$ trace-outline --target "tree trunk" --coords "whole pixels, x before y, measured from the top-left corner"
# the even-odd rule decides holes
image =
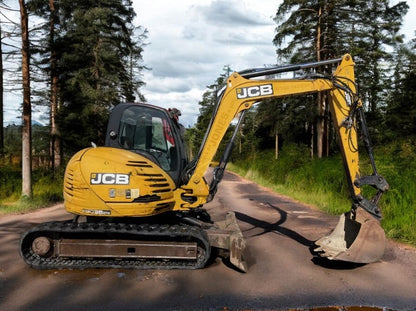
[[[30,90],[30,78],[29,63],[30,61],[29,44],[28,16],[24,0],[19,0],[21,20],[22,44],[22,73],[23,95],[22,131],[22,197],[32,198],[32,174],[31,131],[31,113]]]
[[[1,23],[0,26],[0,158],[3,158],[4,154],[4,118],[3,114],[4,104],[4,89],[3,70],[3,66],[2,55],[3,57],[2,46],[1,38],[2,34],[1,29]]]
[[[279,154],[278,148],[279,146],[278,131],[276,128],[275,133],[275,158],[277,161]]]
[[[51,76],[51,83],[50,114],[50,165],[52,170],[54,171],[62,165],[61,148],[61,142],[59,129],[56,117],[59,109],[58,104],[58,80],[57,63],[55,46],[54,42],[55,32],[55,25],[57,16],[54,4],[54,0],[49,0],[50,14],[50,38],[51,58],[50,62]]]
[[[319,92],[318,91],[317,96],[318,114],[316,128],[316,149],[317,157],[321,159],[323,155],[324,143],[325,121],[324,123],[325,117],[325,97],[323,93]]]
[[[324,97],[322,93],[318,92],[317,97],[317,107],[318,115],[316,123],[316,152],[318,158],[322,158],[323,151],[323,147],[324,139],[323,141],[324,129],[324,122],[325,104]],[[321,23],[322,9],[320,6],[318,13],[317,36],[316,52],[317,54],[317,61],[321,61]]]
[[[310,126],[311,128],[311,132],[310,149],[310,156],[313,160],[314,154],[314,127],[312,122]]]
[[[329,98],[327,93],[325,93],[325,111],[324,130],[324,138],[325,142],[324,147],[324,152],[326,157],[329,157],[330,145],[330,136],[331,128],[330,124],[331,122],[330,117],[329,102]]]

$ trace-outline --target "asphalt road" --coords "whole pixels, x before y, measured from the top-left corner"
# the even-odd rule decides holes
[[[408,246],[389,241],[382,261],[366,265],[356,265],[318,260],[309,252],[313,241],[330,232],[337,222],[338,217],[329,216],[310,207],[277,194],[227,172],[214,200],[205,206],[214,219],[221,219],[229,209],[235,211],[240,226],[247,241],[249,271],[245,273],[235,271],[218,258],[204,269],[189,271],[139,270],[105,269],[36,271],[27,266],[20,257],[18,247],[21,234],[32,226],[45,221],[71,219],[60,205],[23,215],[0,216],[0,310],[90,310],[280,310],[309,308],[327,306],[361,306],[374,307],[378,310],[416,310],[416,250]]]

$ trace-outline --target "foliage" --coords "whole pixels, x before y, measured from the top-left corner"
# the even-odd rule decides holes
[[[340,1],[328,0],[330,1],[308,0],[285,0],[280,5],[277,11],[275,18],[277,25],[276,30],[276,34],[273,41],[278,48],[277,52],[279,56],[288,59],[292,62],[307,61],[312,61],[331,58],[337,55],[333,44],[337,43],[336,38],[339,38],[338,28],[333,25],[340,19],[345,20],[338,15],[339,11],[335,9],[340,3]],[[285,40],[288,38],[290,38],[286,44]]]
[[[401,1],[391,6],[388,0],[373,0],[369,1],[359,0],[354,1],[344,0],[339,1],[329,0],[284,0],[278,9],[275,18],[277,24],[275,37],[273,41],[277,48],[278,57],[292,63],[298,63],[338,57],[346,53],[351,53],[356,64],[356,78],[358,82],[360,94],[368,110],[367,114],[368,124],[374,131],[378,130],[383,119],[382,110],[387,104],[386,99],[393,89],[390,74],[394,61],[388,47],[396,48],[398,44],[403,42],[403,37],[400,33],[400,29],[404,16],[407,12],[408,6],[405,1]],[[317,115],[312,115],[307,122],[312,123],[316,122],[316,132],[320,127],[319,119],[312,119]]]
[[[390,85],[389,76],[389,69],[382,65],[386,62],[392,61],[391,54],[387,50],[387,46],[394,47],[403,41],[403,36],[399,33],[403,18],[407,12],[408,6],[405,1],[401,1],[391,7],[388,0],[377,0],[367,1],[361,0],[361,1],[347,2],[354,14],[351,23],[348,27],[351,29],[350,36],[351,43],[349,47],[355,59],[357,66],[357,80],[361,90],[361,95],[367,104],[372,117],[369,121],[370,125],[372,120],[377,121],[379,110],[385,102],[384,99]]]
[[[190,127],[185,129],[185,143],[188,154],[187,155],[188,159],[194,159],[195,157],[195,152],[197,152],[198,148],[194,145],[196,142],[196,129]]]
[[[6,165],[2,164],[0,171],[0,200],[5,200],[3,199],[10,198],[16,201],[19,197],[21,192],[21,174],[20,170],[16,170],[10,165]]]
[[[8,156],[13,156],[20,155],[21,153],[21,126],[19,126],[12,124],[14,125],[8,125],[4,130],[5,152]]]
[[[14,158],[21,158],[21,149],[22,145],[21,140],[21,126],[12,124],[4,128],[5,151],[6,155],[5,154],[4,160]],[[33,124],[32,127],[32,150],[33,156],[42,156],[47,157],[48,153],[49,143],[49,127]]]
[[[257,112],[256,117],[258,124],[256,135],[259,139],[258,146],[261,149],[271,148],[274,143],[274,137],[277,132],[281,139],[281,145],[284,141],[297,142],[308,145],[311,138],[311,122],[316,114],[315,106],[310,104],[314,102],[315,95],[302,95],[304,96],[289,97],[285,98],[268,100],[260,103]]]
[[[41,89],[36,92],[38,102],[48,103],[51,109],[51,122],[56,119],[58,132],[51,133],[51,141],[61,132],[66,153],[70,154],[88,145],[92,141],[102,145],[110,108],[124,101],[145,100],[139,90],[143,83],[140,79],[142,53],[146,31],[133,25],[135,14],[130,0],[48,1],[30,0],[27,5],[31,13],[38,17],[39,23],[32,31],[33,37],[32,50],[33,70],[38,78],[51,85],[50,89]]]
[[[376,149],[377,158],[380,163],[380,171],[390,184],[390,189],[382,203],[382,208],[384,216],[383,225],[388,236],[394,238],[416,245],[416,230],[415,226],[416,220],[416,184],[414,172],[416,171],[416,137],[414,136],[409,138],[396,140],[384,147]]]
[[[52,175],[51,171],[44,169],[38,169],[33,171],[33,194],[32,198],[21,197],[21,171],[9,165],[2,165],[0,168],[0,213],[23,212],[50,205],[63,200],[62,189],[63,171],[59,172],[59,174]]]
[[[385,119],[385,126],[386,137],[389,141],[397,135],[404,137],[412,136],[416,131],[416,106],[415,102],[416,94],[416,55],[414,51],[416,50],[416,38],[413,41],[399,47],[395,56],[396,62],[394,69],[394,87],[388,98],[388,104],[386,108]]]
[[[258,138],[256,136],[256,131],[260,125],[256,118],[257,113],[257,109],[253,108],[253,109],[246,111],[244,118],[240,127],[237,140],[239,157],[244,156],[242,157],[248,156],[254,154],[257,147],[258,142]]]
[[[91,141],[102,145],[110,108],[123,101],[134,101],[135,97],[142,82],[137,80],[131,74],[134,69],[132,64],[138,64],[142,52],[141,43],[142,38],[132,23],[135,15],[130,1],[120,0],[107,0],[103,1],[72,1],[61,6],[61,13],[65,20],[61,23],[64,31],[57,41],[59,47],[58,64],[61,74],[60,78],[61,100],[63,104],[59,117],[61,130],[70,135],[65,135],[66,147],[77,150],[89,145]]]
[[[277,48],[279,58],[292,63],[301,63],[325,60],[339,55],[337,50],[342,40],[337,39],[342,37],[337,21],[344,20],[347,15],[337,9],[341,2],[330,0],[326,1],[312,0],[285,0],[279,7],[275,17],[277,23],[276,34],[273,41]],[[323,150],[329,150],[326,138],[329,134],[325,129],[328,112],[325,103],[325,97],[320,94],[314,94],[303,98],[299,97],[286,100],[293,104],[287,110],[291,116],[285,120],[296,122],[302,121],[305,130],[303,142],[307,141],[311,149],[311,154],[315,154],[319,157],[323,157]],[[288,121],[279,120],[274,127],[276,132],[278,127],[284,127],[288,125]],[[314,69],[322,73],[329,73],[332,68],[323,67]],[[267,114],[274,113],[270,109]],[[288,42],[284,41],[289,38]]]

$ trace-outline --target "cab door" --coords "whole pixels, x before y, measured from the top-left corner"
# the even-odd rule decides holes
[[[114,107],[111,113],[106,136],[105,146],[120,148],[128,150],[143,155],[156,164],[169,174],[179,187],[181,173],[187,162],[187,158],[179,124],[175,120],[171,119],[168,113],[165,109],[145,104],[120,104]]]

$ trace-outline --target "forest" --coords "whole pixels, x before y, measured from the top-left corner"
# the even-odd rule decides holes
[[[143,61],[147,30],[132,23],[136,15],[130,0],[47,1],[35,0],[19,0],[19,6],[9,0],[0,2],[1,12],[15,12],[20,21],[8,19],[5,13],[0,13],[0,70],[3,74],[0,79],[0,168],[0,207],[5,210],[16,201],[26,209],[61,200],[59,188],[66,161],[77,151],[93,141],[102,146],[109,113],[112,107],[122,102],[147,101],[141,92],[143,71],[148,70]],[[409,9],[406,1],[370,0],[283,0],[272,13],[276,25],[274,37],[270,39],[276,50],[276,61],[281,64],[313,62],[335,58],[350,52],[356,64],[356,77],[380,171],[390,183],[392,189],[382,202],[385,219],[383,225],[390,236],[416,245],[415,167],[416,147],[416,32],[411,40],[405,41],[401,31],[404,17]],[[329,212],[338,213],[349,204],[343,198],[347,192],[340,167],[340,157],[325,96],[317,94],[263,101],[248,112],[238,133],[237,144],[233,151],[231,169],[279,191],[326,209],[330,201],[339,208]],[[191,158],[197,154],[216,102],[216,94],[233,68],[224,65],[208,86],[199,103],[200,113],[195,125],[186,129],[186,140]],[[18,88],[22,93],[22,126],[5,125],[3,121],[4,94]],[[33,125],[31,113],[37,106],[45,110],[45,126]],[[19,64],[10,72],[5,72],[4,62],[12,60]],[[47,189],[53,183],[57,190]]]

